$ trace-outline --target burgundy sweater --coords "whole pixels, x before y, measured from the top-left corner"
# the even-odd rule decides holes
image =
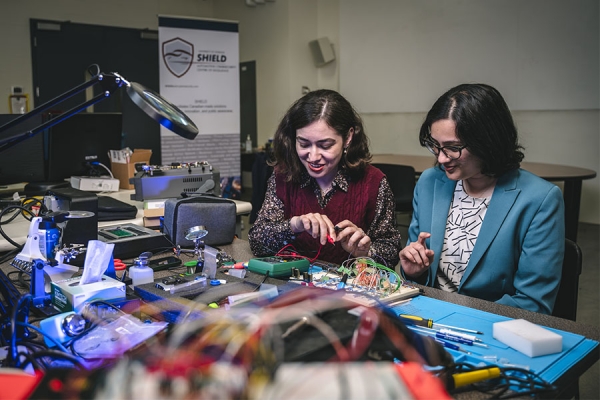
[[[276,175],[277,185],[277,195],[285,205],[285,219],[310,213],[316,213],[325,214],[335,224],[348,219],[367,233],[375,215],[376,201],[381,180],[384,176],[381,171],[369,165],[366,169],[364,175],[358,180],[350,180],[347,193],[337,187],[335,192],[325,207],[321,208],[316,197],[312,186],[301,187],[297,183],[285,182],[281,175]],[[314,238],[306,232],[296,234],[296,239],[293,244],[299,252],[308,257],[315,257],[319,251],[320,245],[319,238]],[[350,256],[338,242],[335,246],[328,243],[321,248],[318,259],[338,264],[346,260]]]

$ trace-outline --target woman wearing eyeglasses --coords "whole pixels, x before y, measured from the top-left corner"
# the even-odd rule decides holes
[[[552,312],[560,281],[564,247],[564,206],[561,191],[557,186],[519,168],[523,155],[511,114],[501,94],[493,87],[483,84],[463,84],[449,90],[438,99],[428,113],[419,133],[420,143],[436,156],[436,167],[424,171],[417,183],[414,194],[414,207],[407,246],[399,252],[403,276],[411,280],[441,289],[524,309],[548,314]]]

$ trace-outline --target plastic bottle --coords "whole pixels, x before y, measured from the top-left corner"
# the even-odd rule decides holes
[[[39,225],[38,232],[40,239],[40,252],[49,260],[56,258],[56,253],[60,248],[61,232],[56,223],[64,221],[64,216],[58,213],[52,213],[43,217],[43,218]]]
[[[141,254],[139,258],[134,259],[134,265],[129,268],[129,274],[132,280],[133,287],[147,283],[154,283],[154,273],[153,269],[149,267],[148,257]]]
[[[247,135],[246,142],[246,151],[247,153],[251,153],[253,149],[252,142],[250,135]]]

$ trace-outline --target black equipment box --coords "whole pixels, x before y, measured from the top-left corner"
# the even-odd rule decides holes
[[[168,236],[173,243],[182,247],[194,248],[194,242],[185,238],[186,232],[189,228],[202,225],[208,233],[202,240],[208,246],[229,244],[234,240],[236,225],[236,203],[229,199],[208,195],[199,195],[177,199],[166,199],[165,204],[163,232]]]
[[[45,196],[53,196],[56,200],[55,207],[51,211],[87,211],[93,213],[91,217],[69,219],[63,233],[62,244],[82,244],[86,247],[89,240],[97,240],[98,236],[97,232],[98,228],[98,198],[96,194],[69,187],[52,189],[47,191]]]
[[[182,164],[173,167],[167,166],[142,166],[143,170],[136,173],[135,176],[129,179],[129,183],[133,185],[136,193],[131,195],[131,200],[142,201],[150,199],[155,199],[176,198],[181,197],[182,193],[203,193],[216,195],[220,195],[220,172],[207,162],[196,162],[194,163]]]
[[[136,257],[142,253],[148,251],[155,253],[162,250],[174,247],[167,237],[161,233],[144,227],[132,224],[122,224],[120,225],[106,226],[97,230],[97,239],[103,242],[116,244],[113,251],[114,257],[124,259]]]

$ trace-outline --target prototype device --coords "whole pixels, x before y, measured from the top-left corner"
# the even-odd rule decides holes
[[[129,181],[134,187],[135,193],[131,195],[131,200],[142,201],[153,199],[180,198],[182,193],[196,193],[200,194],[205,193],[220,196],[220,172],[206,161],[198,162],[179,164],[175,166],[152,166],[144,165],[142,171],[137,172]]]
[[[271,256],[273,257],[258,258],[250,259],[248,263],[248,270],[252,272],[264,275],[268,272],[270,277],[281,278],[286,278],[292,276],[292,272],[294,268],[301,272],[307,272],[310,266],[310,262],[306,259],[302,258],[288,258],[277,256]]]
[[[345,283],[343,276],[326,272],[319,272],[312,275],[312,284],[316,287],[320,287],[335,290],[344,290],[344,298],[368,306],[373,306],[380,302],[386,304],[393,304],[420,295],[422,291],[417,287],[403,282],[394,290],[381,290],[381,288],[362,283],[355,278],[348,278],[346,274]]]

